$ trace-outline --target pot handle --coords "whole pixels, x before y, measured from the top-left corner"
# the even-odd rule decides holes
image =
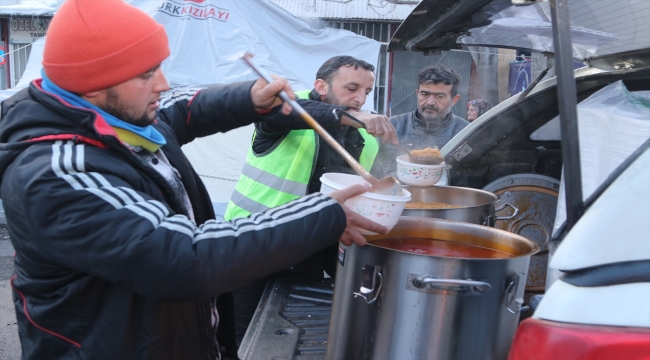
[[[524,278],[525,282],[525,274],[521,274],[512,276],[509,280],[505,290],[506,298],[506,307],[509,312],[516,315],[524,311],[528,311],[529,307],[527,306],[523,306],[523,298],[518,297],[517,293],[519,289],[520,278]],[[510,307],[513,302],[516,306],[516,311]]]
[[[519,209],[513,205],[509,203],[505,203],[503,204],[497,208],[495,208],[495,211],[499,211],[502,210],[507,206],[511,207],[514,211],[513,215],[502,217],[496,216],[494,221],[503,220],[508,220],[512,219],[518,215],[519,211]]]
[[[485,294],[491,290],[491,284],[482,281],[455,279],[441,279],[429,276],[420,276],[413,274],[409,274],[409,281],[416,289],[426,289],[451,290],[466,294]]]
[[[359,292],[353,292],[354,297],[360,297],[364,299],[368,305],[377,300],[383,284],[383,278],[381,272],[380,273],[381,267],[379,266],[366,264],[362,271],[363,278],[362,279],[362,284]]]

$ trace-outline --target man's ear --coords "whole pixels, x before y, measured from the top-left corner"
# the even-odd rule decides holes
[[[92,91],[94,92],[90,92],[81,94],[81,97],[84,98],[88,99],[89,98],[94,98],[98,97],[101,91]]]
[[[326,96],[328,92],[329,87],[328,83],[324,80],[320,79],[317,79],[314,83],[314,88],[319,95],[322,96]]]
[[[96,91],[80,94],[81,97],[94,105],[98,106],[102,102],[105,97],[105,90],[98,90],[100,91]]]
[[[452,105],[450,106],[453,106],[458,102],[460,98],[460,94],[458,94],[454,96],[452,100]]]

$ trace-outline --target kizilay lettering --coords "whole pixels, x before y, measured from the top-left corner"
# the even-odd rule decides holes
[[[212,5],[199,6],[192,4],[180,4],[170,1],[165,1],[160,4],[157,10],[172,16],[183,17],[191,17],[196,19],[203,20],[210,18],[222,21],[228,21],[230,12],[227,10],[218,8]]]

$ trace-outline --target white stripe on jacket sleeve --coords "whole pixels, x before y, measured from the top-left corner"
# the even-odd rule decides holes
[[[249,218],[239,218],[229,222],[219,222],[215,220],[210,220],[198,227],[186,216],[177,214],[171,216],[167,207],[158,200],[146,200],[134,189],[123,187],[114,187],[101,173],[81,171],[86,168],[83,163],[85,147],[81,144],[76,144],[72,141],[57,141],[52,146],[53,155],[51,162],[52,168],[56,175],[66,181],[73,189],[88,191],[108,203],[116,209],[124,208],[149,221],[154,228],[161,227],[186,235],[195,242],[206,239],[232,236],[237,237],[248,232],[266,229],[285,224],[315,213],[338,202],[333,199],[320,193],[311,194],[265,212],[252,214]]]

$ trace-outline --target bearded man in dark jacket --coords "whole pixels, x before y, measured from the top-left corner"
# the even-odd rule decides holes
[[[4,204],[10,237],[15,250],[15,275],[11,278],[23,359],[218,359],[221,355],[216,333],[220,315],[217,311],[217,296],[284,268],[340,240],[345,243],[366,243],[357,227],[384,233],[388,230],[357,215],[340,205],[348,198],[366,190],[360,185],[326,195],[312,194],[266,212],[231,222],[216,222],[207,191],[179,147],[198,137],[225,131],[257,121],[269,121],[289,113],[289,107],[276,107],[281,103],[277,95],[282,90],[292,93],[286,80],[247,82],[207,88],[184,100],[160,105],[161,93],[170,89],[159,65],[170,53],[164,28],[140,10],[120,0],[66,0],[52,20],[43,56],[43,77],[3,103],[0,118],[0,193]],[[305,107],[324,105],[306,100]],[[228,356],[235,357],[234,349],[225,348]]]
[[[415,93],[417,98],[417,110],[394,116],[390,120],[395,129],[399,143],[409,150],[415,150],[436,147],[440,149],[459,132],[470,123],[466,120],[451,113],[451,109],[458,101],[460,97],[458,90],[461,78],[453,69],[449,69],[443,65],[424,67],[418,74],[418,86]],[[404,155],[404,151],[387,144],[381,147],[371,172],[377,177],[394,176],[396,171],[396,157]]]
[[[300,186],[289,190],[289,186],[283,185],[283,192],[297,196],[320,191],[322,175],[329,172],[356,174],[343,158],[302,120],[297,122],[288,117],[279,121],[255,123],[255,132],[245,167],[255,171],[244,171],[229,203],[225,219],[247,216],[261,207],[274,207],[282,204],[290,199],[277,196],[279,191],[270,183],[263,186],[249,186],[253,182],[275,180],[288,173],[280,169],[277,174],[266,173],[261,169],[268,168],[279,169],[278,162],[286,162],[288,168],[301,168],[307,184],[292,182]],[[322,117],[323,121],[317,121],[346,151],[366,169],[370,170],[380,143],[379,136],[384,143],[396,141],[395,132],[388,118],[382,115],[360,112],[374,86],[374,66],[364,61],[350,56],[342,55],[332,57],[323,63],[316,74],[313,89],[296,92],[297,97],[338,106],[343,110],[335,120]],[[332,246],[310,256],[289,269],[275,275],[279,277],[301,278],[312,281],[324,278],[324,272],[334,278],[338,256],[338,246]],[[267,279],[261,279],[233,292],[235,303],[235,319],[237,343],[242,341],[267,284]],[[308,151],[305,140],[295,141],[295,135],[301,138],[306,135],[313,139],[314,146]],[[358,122],[346,117],[348,112],[354,115]],[[287,153],[281,160],[277,158],[278,153]]]

